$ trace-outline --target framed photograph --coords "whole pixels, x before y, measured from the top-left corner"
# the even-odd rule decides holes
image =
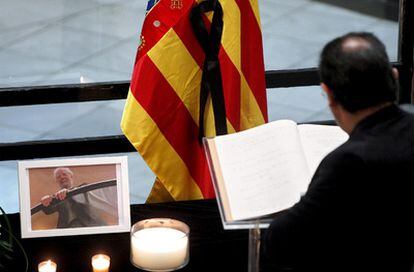
[[[19,173],[20,209],[22,238],[58,236],[105,233],[124,232],[130,231],[130,209],[128,185],[128,179],[127,156],[121,157],[104,157],[71,159],[23,161],[18,163]]]

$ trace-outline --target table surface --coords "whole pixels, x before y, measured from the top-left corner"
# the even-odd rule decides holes
[[[248,237],[248,230],[223,230],[216,200],[198,200],[167,203],[134,205],[131,206],[131,220],[132,224],[142,219],[160,217],[167,217],[181,220],[190,226],[190,260],[187,266],[178,271],[247,271]],[[111,258],[111,266],[110,271],[115,272],[142,271],[130,264],[130,242],[129,233],[118,233],[116,234],[104,234],[22,239],[20,239],[29,257],[29,271],[37,271],[37,263],[47,259],[53,259],[58,265],[58,272],[81,271],[91,271],[91,257],[98,253],[108,254]],[[17,237],[20,237],[20,225],[19,214],[9,214],[13,230]],[[24,262],[21,256],[14,258],[15,262],[5,271],[24,271],[19,266]]]

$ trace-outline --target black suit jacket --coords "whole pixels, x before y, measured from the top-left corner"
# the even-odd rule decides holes
[[[352,132],[348,141],[327,156],[321,163],[313,177],[307,192],[296,205],[277,216],[265,233],[263,242],[265,257],[274,265],[273,269],[292,268],[297,271],[409,271],[413,260],[414,230],[414,116],[403,111],[394,105],[385,108],[362,120]]]

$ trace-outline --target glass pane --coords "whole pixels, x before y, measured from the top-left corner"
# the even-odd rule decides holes
[[[122,115],[125,100],[55,104],[28,106],[0,107],[0,143],[5,143],[36,140],[44,140],[73,138],[116,135],[122,134],[120,127],[120,122]],[[286,118],[294,120],[298,122],[303,122],[333,119],[330,113],[325,99],[319,86],[270,89],[267,91],[268,101],[269,119],[273,120]]]
[[[0,64],[0,87],[30,85],[38,85],[129,80],[138,43],[141,26],[146,10],[146,1],[120,0],[121,1],[106,0],[2,0],[0,11]]]
[[[125,100],[116,100],[112,101],[87,102],[75,103],[51,104],[44,105],[24,106],[0,107],[0,142],[13,142],[35,140],[58,139],[100,136],[116,135],[121,134],[120,125]]]
[[[389,56],[392,61],[397,60],[398,52],[398,38],[399,28],[397,18],[399,5],[398,0],[382,0],[372,1],[350,0],[343,1],[335,0],[259,0],[264,46],[265,66],[267,70],[292,69],[301,68],[316,67],[318,62],[319,54],[323,46],[330,40],[351,31],[366,31],[375,33],[386,45]]]
[[[271,89],[267,90],[269,121],[272,121],[282,119],[290,119],[295,121],[298,123],[303,123],[317,121],[333,120],[334,118],[329,109],[326,97],[322,95],[322,89],[318,86],[308,86],[304,87],[285,88]]]
[[[155,177],[138,153],[134,152],[135,153],[111,154],[114,156],[119,156],[128,155],[128,161],[129,183],[130,199],[130,204],[139,204],[144,203],[152,187]],[[2,161],[0,164],[0,184],[1,182],[0,191],[0,206],[8,213],[14,213],[19,211],[18,172],[17,161]],[[102,155],[88,156],[86,157],[107,156],[112,156],[111,155]],[[55,159],[61,159],[60,157]]]
[[[129,80],[146,8],[147,0],[18,0],[2,0],[0,14],[0,87],[97,82]],[[386,43],[392,61],[397,59],[398,24],[394,17],[394,21],[383,14],[387,9],[398,13],[398,0],[373,1],[375,9],[358,10],[360,0],[341,1],[337,0],[259,0],[264,44],[266,70],[312,67],[316,66],[319,51],[326,42],[334,37],[352,30],[373,31]],[[345,7],[337,5],[337,2],[346,3]]]

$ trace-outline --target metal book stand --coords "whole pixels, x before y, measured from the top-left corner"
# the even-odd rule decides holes
[[[248,259],[248,272],[259,272],[260,268],[260,250],[261,236],[260,223],[261,222],[257,221],[254,226],[254,228],[250,228],[249,231],[249,238]]]

